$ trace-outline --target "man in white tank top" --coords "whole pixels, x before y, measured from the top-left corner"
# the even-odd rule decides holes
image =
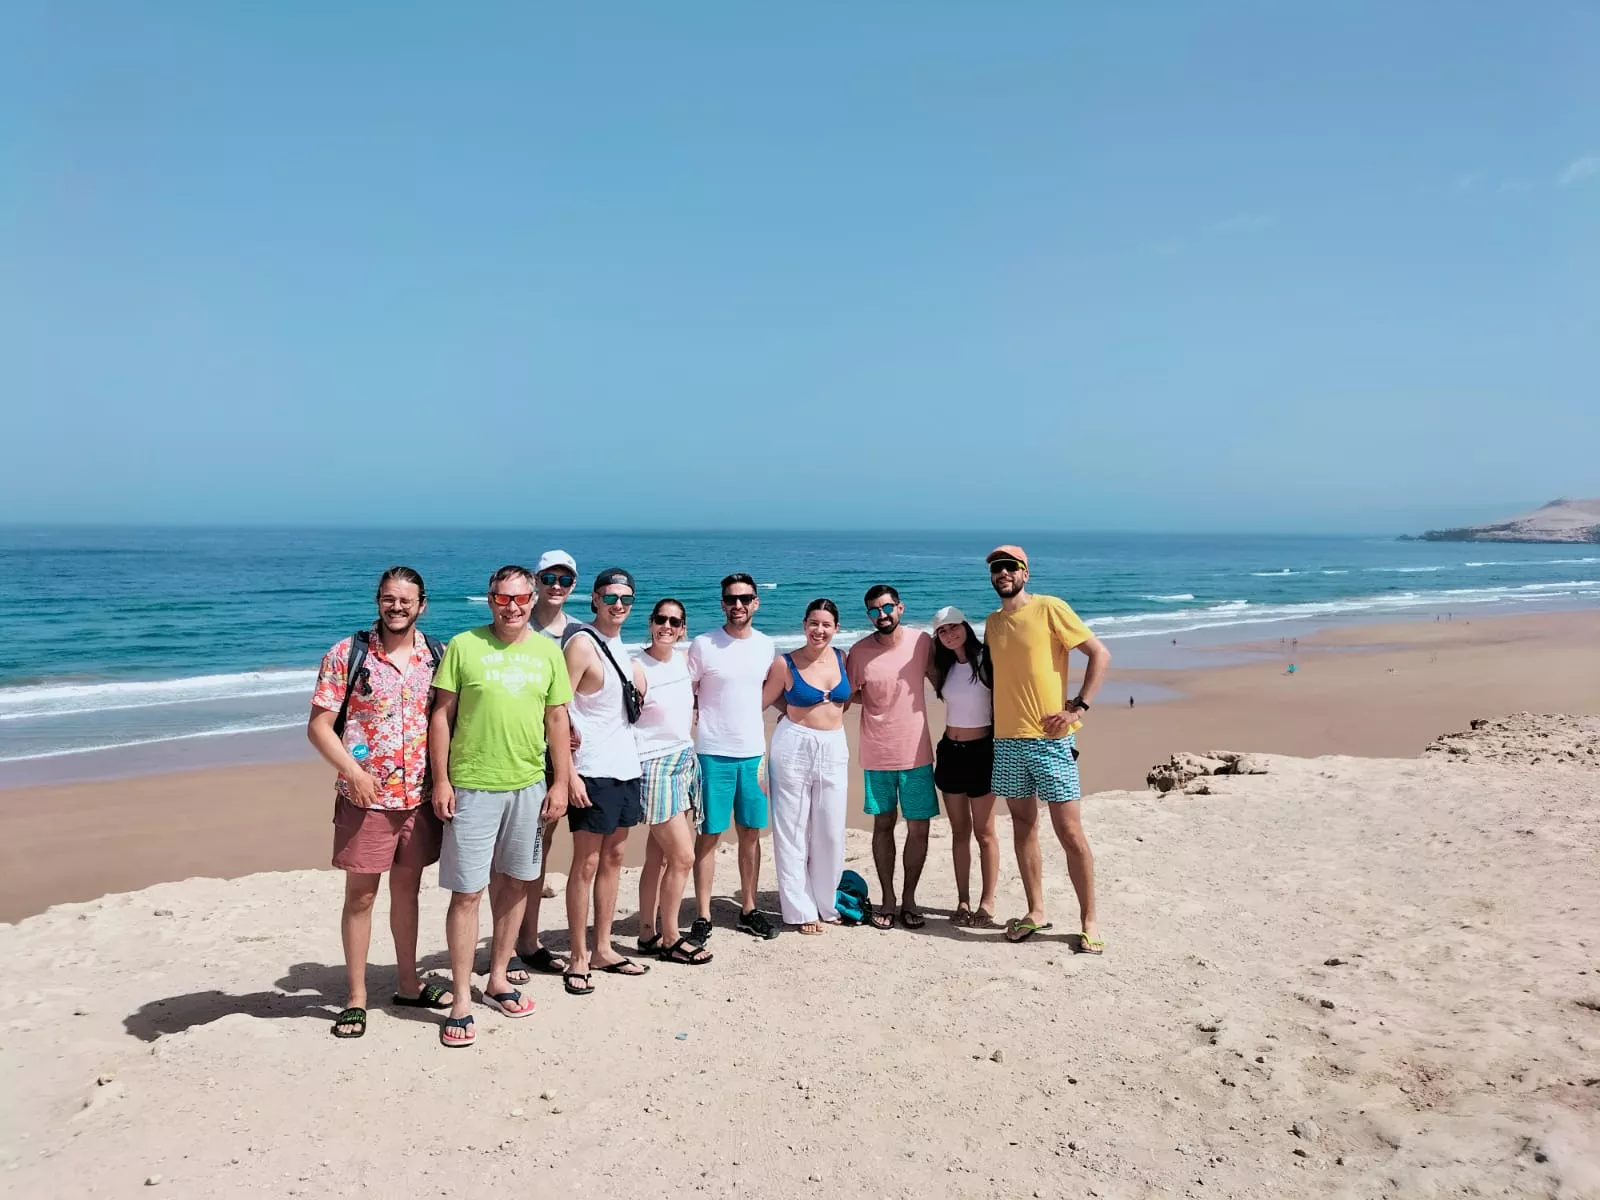
[[[582,736],[574,758],[575,775],[570,792],[568,818],[574,842],[573,860],[565,892],[572,949],[564,984],[570,995],[592,994],[591,968],[618,975],[642,975],[650,968],[619,955],[611,944],[612,924],[628,834],[643,820],[640,760],[625,697],[624,677],[642,694],[648,685],[642,670],[633,662],[619,635],[634,601],[634,580],[627,571],[614,567],[601,572],[595,580],[590,603],[595,615],[591,626],[569,624],[562,641],[574,692],[569,711]],[[588,931],[591,890],[593,898],[594,934],[591,948]]]

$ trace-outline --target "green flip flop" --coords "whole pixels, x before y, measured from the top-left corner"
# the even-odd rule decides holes
[[[1016,944],[1025,941],[1036,933],[1054,928],[1051,922],[1036,923],[1023,918],[1013,918],[1007,922],[1004,938],[1009,942]]]

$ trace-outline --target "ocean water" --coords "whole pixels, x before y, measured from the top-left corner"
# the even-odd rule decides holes
[[[841,645],[866,634],[863,594],[869,583],[892,583],[907,606],[907,623],[924,627],[939,605],[957,604],[978,624],[996,602],[981,558],[1002,535],[938,534],[547,532],[422,530],[41,528],[0,527],[0,763],[290,729],[304,724],[317,661],[334,641],[371,622],[376,576],[395,562],[413,566],[425,576],[430,597],[423,628],[442,637],[487,621],[486,578],[502,562],[533,564],[543,550],[558,545],[577,557],[581,590],[603,566],[625,566],[638,578],[641,602],[624,633],[642,639],[649,603],[668,594],[686,602],[692,633],[720,624],[718,587],[721,576],[740,569],[757,578],[762,600],[756,623],[787,648],[798,644],[803,608],[818,595],[833,598],[843,614]],[[1066,597],[1125,662],[1179,640],[1246,641],[1347,621],[1600,604],[1600,556],[1590,547],[1418,543],[1375,538],[1073,534],[1021,537],[1032,561],[1032,589]],[[586,616],[587,597],[570,602]]]

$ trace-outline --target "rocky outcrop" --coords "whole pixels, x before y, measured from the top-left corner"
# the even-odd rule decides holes
[[[1600,769],[1600,717],[1562,714],[1539,715],[1523,712],[1502,718],[1472,720],[1470,729],[1438,738],[1425,749],[1424,756],[1439,757],[1454,762],[1505,762],[1526,765],[1573,765]]]
[[[1440,530],[1431,530],[1422,535],[1421,540],[1438,541],[1560,543],[1600,543],[1600,499],[1575,500],[1557,499],[1532,512],[1503,522]]]
[[[1209,790],[1205,784],[1197,782],[1209,776],[1265,774],[1268,770],[1266,760],[1258,756],[1245,753],[1225,751],[1212,751],[1202,754],[1186,752],[1174,755],[1168,762],[1156,765],[1147,775],[1147,784],[1158,793],[1163,794],[1179,788],[1190,794],[1206,794]]]

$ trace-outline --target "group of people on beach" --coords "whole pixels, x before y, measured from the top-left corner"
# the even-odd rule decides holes
[[[716,847],[731,824],[737,839],[739,930],[766,941],[780,932],[757,903],[762,831],[771,829],[782,921],[812,936],[838,923],[850,765],[843,718],[851,704],[860,708],[859,752],[882,902],[864,914],[879,929],[925,925],[916,897],[941,791],[953,833],[958,923],[993,924],[999,863],[994,798],[1007,800],[1028,912],[1005,923],[1004,938],[1018,943],[1047,927],[1036,813],[1046,803],[1081,909],[1077,952],[1103,953],[1095,916],[1092,854],[1082,827],[1076,734],[1104,677],[1111,655],[1063,599],[1028,593],[1029,561],[1022,547],[1001,545],[986,557],[999,604],[980,637],[959,608],[940,608],[931,635],[906,628],[898,590],[878,583],[863,598],[873,632],[843,652],[832,645],[841,618],[834,600],[815,599],[804,612],[804,645],[784,654],[754,624],[760,591],[749,573],[721,580],[722,624],[683,648],[689,612],[681,601],[664,597],[651,608],[647,645],[631,654],[620,636],[637,596],[630,572],[610,567],[594,577],[586,622],[565,611],[579,575],[572,555],[549,550],[534,568],[504,565],[488,581],[491,622],[439,643],[417,627],[426,607],[425,581],[411,567],[390,567],[378,582],[376,623],[333,646],[321,661],[307,737],[337,772],[333,865],[347,875],[341,927],[348,977],[348,1005],[334,1020],[335,1037],[362,1037],[367,1023],[366,971],[373,903],[388,873],[400,1006],[447,1010],[439,1040],[452,1048],[474,1042],[471,990],[482,897],[487,891],[494,925],[483,1002],[511,1018],[531,1015],[535,1004],[518,989],[536,973],[559,975],[569,995],[592,995],[595,973],[638,977],[651,969],[641,958],[688,966],[709,965]],[[450,898],[446,927],[452,986],[422,980],[416,960],[421,872],[434,861]],[[548,850],[564,815],[574,844],[565,897],[571,948],[564,957],[542,945],[540,926]],[[641,823],[649,830],[640,882],[636,958],[613,947],[612,929],[627,839]],[[924,695],[928,684],[945,703],[946,727],[934,754]],[[1075,648],[1088,658],[1081,689],[1069,697],[1068,656]],[[981,892],[974,908],[969,881],[973,838],[979,846]],[[678,915],[692,876],[697,914],[684,932]],[[896,828],[905,817],[902,887],[896,894]],[[764,716],[769,707],[780,714],[768,746]]]

